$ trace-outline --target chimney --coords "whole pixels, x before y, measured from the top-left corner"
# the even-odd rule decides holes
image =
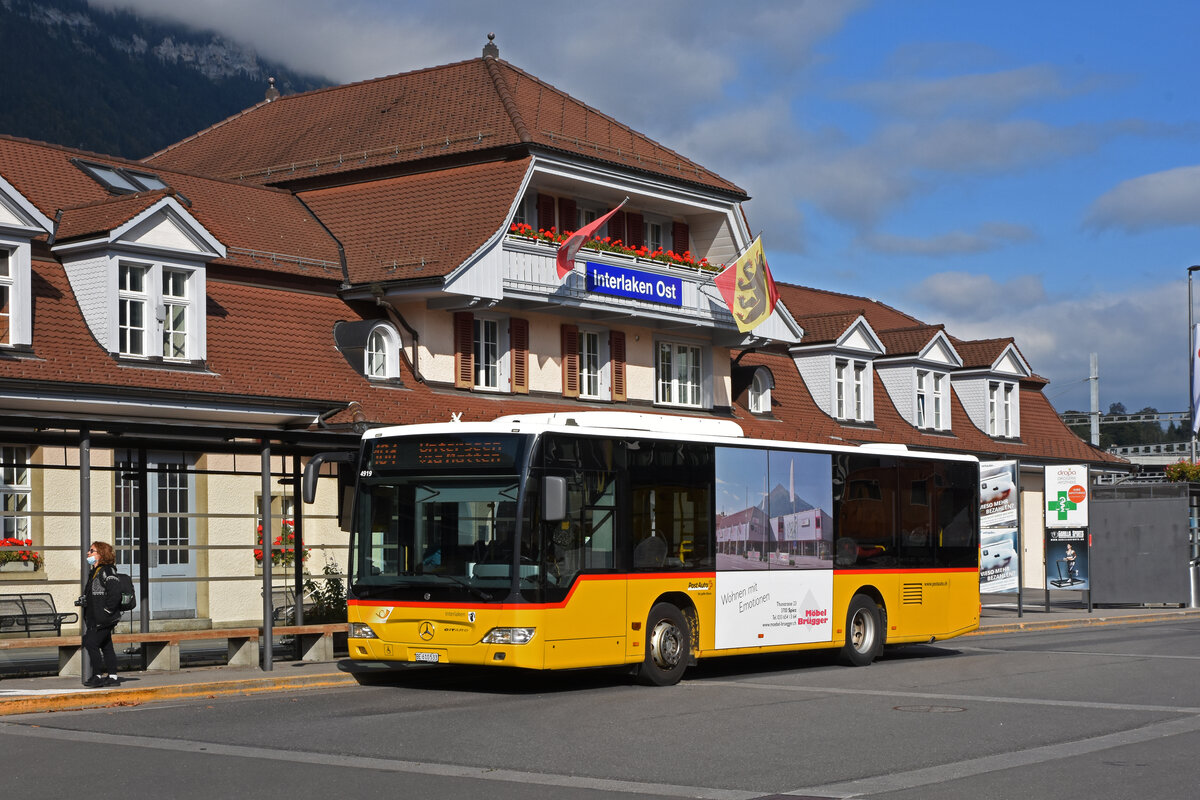
[[[280,97],[280,92],[275,87],[275,77],[269,77],[269,87],[265,94],[265,98],[266,102],[270,102]]]
[[[484,45],[482,53],[484,58],[490,57],[498,59],[499,53],[498,47],[494,43],[495,35],[493,31],[487,35],[488,40],[488,44]]]

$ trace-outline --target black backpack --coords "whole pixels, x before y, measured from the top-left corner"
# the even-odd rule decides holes
[[[120,600],[118,606],[119,610],[123,612],[134,610],[137,604],[137,598],[133,582],[131,576],[126,573],[114,573],[120,589]]]

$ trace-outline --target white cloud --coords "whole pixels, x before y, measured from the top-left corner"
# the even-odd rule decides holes
[[[940,257],[981,253],[997,250],[1010,244],[1028,242],[1037,238],[1035,232],[1027,226],[1005,223],[991,223],[982,225],[975,231],[956,231],[929,237],[902,236],[878,233],[868,233],[861,238],[862,243],[875,253]]]
[[[957,75],[930,79],[904,78],[868,82],[846,89],[842,96],[862,102],[891,114],[902,117],[934,117],[949,114],[986,114],[1005,113],[1029,103],[1066,96],[1068,92],[1056,68],[1048,65],[1035,65],[1003,71]]]
[[[1146,175],[1124,181],[1105,193],[1094,202],[1087,215],[1087,225],[1101,229],[1114,228],[1136,233],[1155,228],[1200,225],[1200,166],[1186,166]]]
[[[1040,280],[1031,276],[996,282],[984,276],[958,275],[943,276],[945,288],[922,296],[912,293],[905,308],[923,319],[944,322],[949,333],[964,340],[1012,336],[1035,372],[1052,380],[1045,393],[1059,410],[1086,410],[1089,403],[1088,377],[1090,353],[1099,353],[1101,408],[1115,402],[1122,402],[1131,408],[1154,407],[1161,411],[1178,411],[1186,408],[1188,365],[1185,357],[1187,341],[1186,303],[1179,302],[1185,288],[1177,281],[1116,292],[1098,292],[1084,297],[1040,298]],[[917,312],[911,304],[925,304],[928,314]]]

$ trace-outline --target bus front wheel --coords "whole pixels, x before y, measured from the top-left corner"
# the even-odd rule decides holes
[[[843,664],[854,666],[866,666],[872,663],[882,648],[884,638],[881,612],[874,600],[863,594],[856,594],[852,599],[847,612],[845,644],[840,652],[840,659]]]
[[[648,620],[645,658],[638,671],[638,681],[644,685],[667,686],[677,684],[688,664],[690,656],[690,632],[688,623],[682,612],[671,603],[658,603],[651,610]]]

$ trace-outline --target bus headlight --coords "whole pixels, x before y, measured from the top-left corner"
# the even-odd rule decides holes
[[[483,637],[482,642],[489,644],[502,644],[519,645],[528,643],[533,639],[536,628],[493,628]]]
[[[348,626],[348,638],[371,639],[377,638],[376,634],[367,624],[358,622],[351,622]]]

